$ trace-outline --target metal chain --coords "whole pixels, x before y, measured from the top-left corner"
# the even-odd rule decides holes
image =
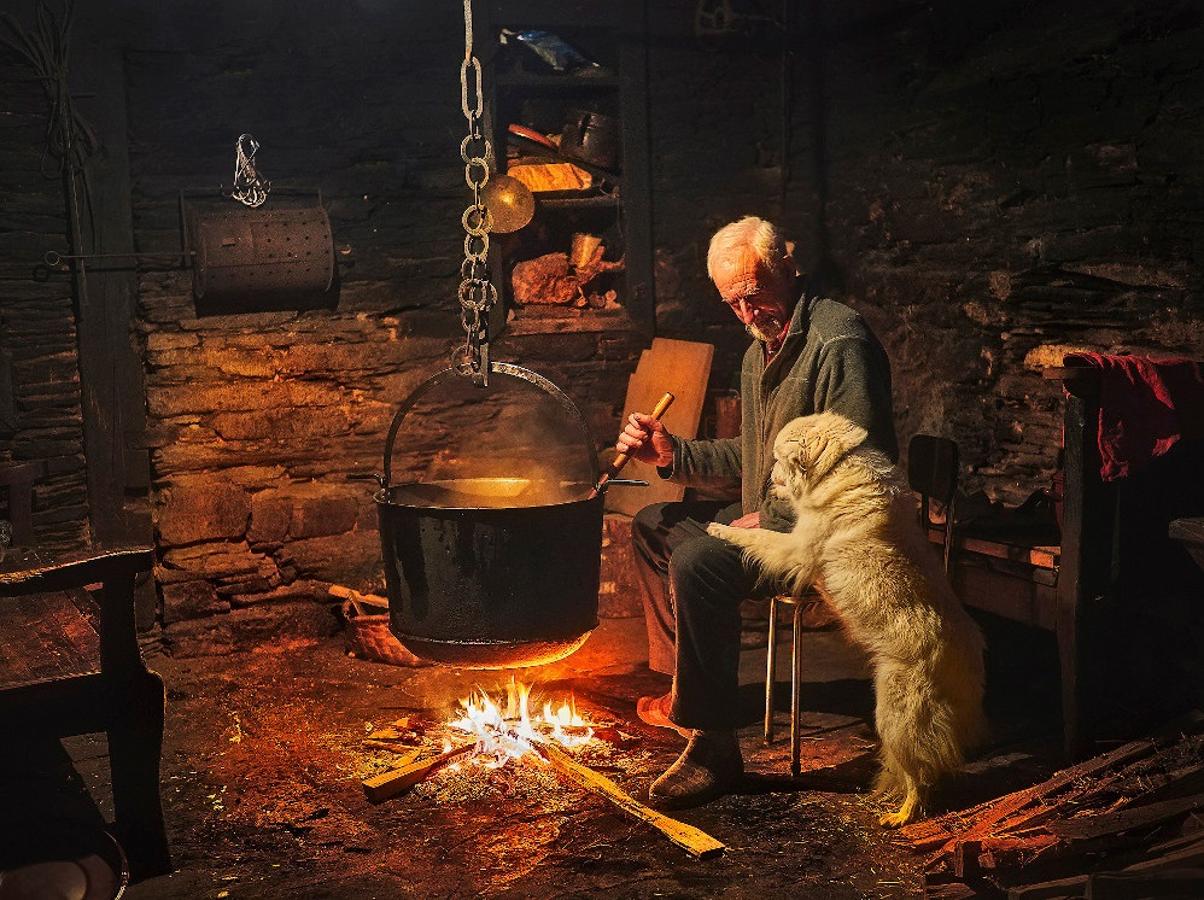
[[[482,132],[483,97],[481,64],[473,52],[472,0],[464,0],[465,55],[460,72],[462,111],[467,121],[468,133],[461,144],[460,154],[465,166],[465,181],[472,192],[472,202],[464,211],[461,221],[465,231],[464,252],[458,298],[461,309],[461,323],[465,332],[465,343],[452,352],[452,365],[459,374],[469,376],[478,384],[487,385],[489,371],[488,314],[496,298],[496,289],[489,277],[487,262],[490,234],[493,223],[491,214],[482,201],[482,189],[489,180],[490,144]]]

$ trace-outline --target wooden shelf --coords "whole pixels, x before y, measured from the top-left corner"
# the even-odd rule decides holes
[[[571,163],[594,176],[593,186],[587,189],[535,192],[537,216],[544,215],[551,231],[618,228],[626,267],[615,285],[623,306],[617,309],[576,309],[569,307],[515,307],[507,274],[515,260],[504,258],[509,249],[500,242],[490,247],[490,264],[502,310],[509,311],[510,318],[491,322],[496,335],[619,330],[650,333],[654,330],[654,286],[647,90],[647,38],[642,25],[633,28],[631,22],[643,22],[643,5],[619,0],[602,5],[584,0],[473,0],[475,37],[484,45],[496,45],[499,29],[545,29],[561,33],[571,45],[575,34],[586,29],[592,33],[580,49],[607,66],[605,73],[532,71],[537,65],[524,49],[498,51],[486,64],[485,128],[499,154],[498,165],[504,172],[511,148],[532,162]],[[549,128],[579,107],[607,113],[619,123],[616,166],[621,159],[622,172],[614,172],[580,160],[560,156],[559,150],[508,132],[508,124],[528,117]],[[542,106],[537,112],[523,112],[522,103],[530,97]],[[525,254],[539,249],[524,244]]]
[[[637,326],[625,308],[582,309],[561,305],[529,305],[524,307],[517,307],[507,323],[504,335],[508,337],[552,333],[582,333],[608,331],[638,330]]]
[[[537,209],[566,209],[615,208],[621,203],[618,194],[593,194],[584,192],[555,191],[557,192],[536,192],[535,196]]]

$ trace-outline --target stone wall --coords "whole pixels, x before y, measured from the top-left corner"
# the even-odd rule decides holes
[[[1190,4],[912,4],[874,0],[796,4],[784,32],[766,19],[743,19],[734,35],[697,35],[693,1],[651,4],[649,70],[658,333],[717,343],[712,389],[731,385],[745,340],[705,277],[705,244],[716,227],[746,212],[774,218],[798,241],[800,261],[813,271],[825,262],[834,288],[869,317],[891,354],[899,435],[927,429],[961,442],[967,487],[1013,503],[1047,481],[1055,462],[1060,397],[1036,372],[1066,345],[1201,353],[1201,135],[1200,20]],[[234,137],[249,130],[263,143],[258,163],[277,188],[320,189],[334,228],[341,286],[337,308],[198,317],[185,271],[143,272],[137,327],[144,355],[163,620],[168,638],[222,648],[284,630],[313,634],[333,626],[321,599],[326,582],[377,588],[380,564],[371,496],[391,407],[444,362],[459,333],[453,298],[461,252],[459,217],[467,195],[456,151],[464,124],[457,99],[461,30],[457,5],[351,3],[333,18],[326,3],[131,3],[125,63],[136,239],[143,252],[179,247],[178,193],[228,184]],[[643,336],[612,323],[544,324],[513,327],[495,351],[548,375],[583,407],[600,448],[609,442]],[[29,421],[75,469],[57,476],[83,489],[78,447],[67,434],[72,388],[66,372],[43,378],[32,360],[28,385],[53,385],[55,417]],[[4,266],[62,224],[51,193],[31,206]],[[67,287],[23,287],[47,317],[67,311]],[[57,323],[51,357],[66,366],[67,331]],[[407,446],[407,466],[424,467],[424,448]],[[503,431],[510,420],[493,418],[484,430]]]
[[[786,90],[776,29],[752,20],[737,22],[737,34],[710,38],[706,49],[672,37],[689,32],[692,4],[662,8],[652,84],[657,157],[658,303],[670,331],[719,339],[719,379],[734,366],[733,331],[718,325],[702,271],[707,237],[715,224],[751,212],[778,220],[799,241],[801,261],[813,271],[826,256],[835,290],[869,317],[892,358],[897,426],[903,442],[918,430],[948,435],[961,443],[966,487],[1014,504],[1050,481],[1060,437],[1060,388],[1039,375],[1067,346],[1165,354],[1204,354],[1202,279],[1204,160],[1199,153],[1204,94],[1200,49],[1204,36],[1199,5],[1185,2],[1028,4],[1008,2],[916,4],[865,0],[846,4],[799,3],[789,27]]]
[[[256,641],[274,629],[299,634],[323,633],[335,623],[321,599],[329,582],[379,591],[383,578],[373,496],[388,424],[396,404],[423,380],[446,365],[451,348],[462,339],[454,294],[463,242],[459,217],[468,196],[457,151],[463,124],[458,98],[462,31],[455,4],[429,8],[361,5],[332,22],[323,4],[275,4],[227,33],[207,22],[211,4],[194,4],[166,21],[153,22],[126,56],[136,231],[141,250],[169,250],[179,245],[177,194],[228,181],[234,137],[249,130],[263,143],[257,161],[276,187],[320,189],[330,215],[339,259],[340,293],[336,309],[197,316],[188,272],[148,271],[141,280],[139,323],[146,360],[148,420],[164,631],[181,649],[217,649]],[[551,378],[579,403],[596,433],[609,440],[642,338],[629,328],[542,324],[516,327],[493,347],[496,358],[517,360]],[[439,441],[415,448],[403,437],[403,463],[423,472],[445,455]],[[467,406],[454,411],[468,434],[502,427]]]
[[[87,541],[87,495],[72,289],[68,276],[55,272],[46,280],[35,280],[34,271],[47,250],[66,252],[66,212],[56,160],[45,155],[47,103],[42,90],[26,67],[0,65],[0,82],[6,87],[0,103],[0,461],[44,461],[47,473],[34,488],[34,528],[38,548],[50,552],[80,547]]]
[[[936,4],[887,25],[854,15],[830,25],[838,37],[829,53],[831,93],[829,219],[834,253],[888,344],[900,383],[898,421],[904,432],[937,428],[957,438],[977,483],[1012,503],[1049,480],[1060,435],[1058,387],[1040,378],[1039,367],[1058,364],[1065,344],[1109,350],[1204,354],[1204,221],[1198,212],[1204,193],[1204,159],[1190,150],[1204,138],[1204,80],[1200,52],[1204,35],[1198,4],[1076,4]]]

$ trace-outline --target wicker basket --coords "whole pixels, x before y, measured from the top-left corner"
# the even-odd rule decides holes
[[[347,624],[345,633],[347,652],[359,658],[372,660],[399,666],[416,667],[430,665],[427,661],[421,659],[402,646],[389,629],[389,614],[360,614],[350,599],[345,599],[341,607]]]

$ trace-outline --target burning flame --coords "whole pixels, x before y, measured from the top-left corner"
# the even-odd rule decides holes
[[[512,679],[507,687],[505,700],[500,705],[481,689],[461,700],[461,716],[448,724],[476,738],[475,755],[487,757],[484,764],[489,768],[497,768],[536,750],[533,744],[553,741],[567,747],[580,746],[593,738],[593,730],[577,711],[574,696],[556,706],[552,701],[544,702],[542,713],[531,714],[530,686]],[[445,745],[450,749],[450,740]]]

